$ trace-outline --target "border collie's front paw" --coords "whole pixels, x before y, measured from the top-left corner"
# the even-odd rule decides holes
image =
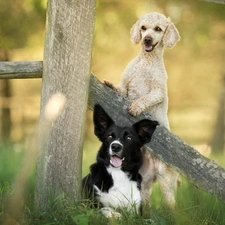
[[[107,218],[112,218],[119,219],[122,215],[119,213],[113,210],[112,208],[108,207],[104,207],[100,209],[100,212]]]

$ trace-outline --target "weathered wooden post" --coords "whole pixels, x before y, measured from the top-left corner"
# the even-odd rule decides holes
[[[39,137],[39,142],[37,166],[36,189],[35,197],[38,210],[46,210],[48,206],[47,204],[50,198],[54,199],[60,196],[63,196],[70,200],[75,200],[79,198],[80,191],[82,160],[83,132],[84,134],[90,75],[91,54],[93,39],[95,12],[95,0],[68,0],[64,1],[58,0],[48,0],[47,23],[43,67],[43,76],[40,120]],[[56,94],[56,97],[51,104],[47,104],[50,98]],[[57,110],[62,111],[56,116]],[[56,108],[61,106],[61,110]]]

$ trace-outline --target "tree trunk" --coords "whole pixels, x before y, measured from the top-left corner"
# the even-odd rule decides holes
[[[48,0],[48,6],[47,23],[44,58],[43,65],[43,78],[39,137],[39,143],[37,167],[36,188],[36,205],[39,210],[43,211],[48,208],[48,201],[63,196],[68,200],[73,202],[80,198],[80,192],[82,161],[83,135],[85,124],[90,76],[90,72],[91,54],[94,28],[95,8],[95,0],[69,0],[65,1],[57,0]]]
[[[3,142],[7,142],[10,140],[11,126],[12,126],[11,119],[11,111],[10,104],[4,104],[10,102],[11,92],[11,88],[10,81],[8,80],[2,80],[1,83],[1,97],[3,97],[3,105],[1,119],[1,137]]]
[[[11,113],[10,104],[5,104],[8,103],[9,103],[11,95],[11,88],[10,81],[8,80],[1,80],[0,83],[0,95],[3,99],[2,104],[3,102],[2,106],[3,106],[1,110],[1,121],[0,125],[1,127],[0,132],[0,136],[1,142],[6,142],[10,140],[11,126],[12,125],[11,120]],[[9,57],[8,52],[3,50],[4,51],[0,51],[0,61],[8,61],[9,59]]]
[[[216,120],[215,125],[213,131],[214,131],[211,142],[212,152],[216,154],[222,154],[224,150],[224,146],[225,124],[225,66],[224,68],[222,80],[221,90],[219,104]]]

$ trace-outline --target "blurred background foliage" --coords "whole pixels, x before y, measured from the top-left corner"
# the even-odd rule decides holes
[[[92,70],[100,80],[107,79],[116,84],[119,83],[120,77],[127,63],[139,53],[140,46],[134,46],[130,41],[130,28],[142,14],[155,11],[162,13],[171,18],[180,32],[181,40],[173,49],[165,49],[164,59],[168,75],[169,105],[169,116],[172,132],[179,136],[192,145],[201,146],[201,150],[208,151],[207,147],[202,146],[221,143],[213,149],[221,153],[224,149],[224,88],[225,66],[224,62],[225,56],[225,5],[193,0],[188,1],[180,0],[141,0],[137,1],[115,0],[97,0],[95,32],[92,59]],[[0,2],[0,61],[20,61],[43,60],[43,53],[45,26],[45,16],[47,0],[9,0]],[[39,118],[39,109],[41,89],[41,80],[36,78],[31,80],[0,80],[1,137],[2,141],[9,139],[17,144],[27,138],[37,126]],[[93,146],[97,141],[93,134],[92,115],[88,111],[87,118],[87,128],[85,146]],[[93,154],[97,153],[97,147]]]

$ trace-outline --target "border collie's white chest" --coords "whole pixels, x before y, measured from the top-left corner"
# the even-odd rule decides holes
[[[104,192],[102,192],[98,189],[99,194],[98,198],[105,207],[111,207],[115,208],[120,207],[125,207],[129,209],[134,209],[138,211],[139,207],[140,209],[141,199],[140,191],[137,187],[137,182],[133,181],[132,181],[128,178],[126,173],[121,170],[117,168],[110,167],[106,169],[110,175],[111,174],[113,181],[113,186],[109,189],[108,193]],[[95,188],[96,190],[96,185]]]

